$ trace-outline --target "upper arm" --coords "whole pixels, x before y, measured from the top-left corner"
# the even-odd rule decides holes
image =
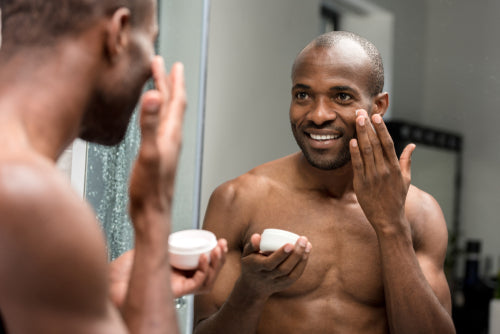
[[[228,243],[228,253],[226,256],[226,261],[218,276],[213,288],[209,293],[195,296],[195,324],[202,320],[207,318],[218,310],[229,296],[233,288],[236,281],[240,275],[241,265],[240,263],[243,245],[242,242],[248,225],[249,217],[248,207],[246,204],[245,195],[240,192],[235,181],[231,181],[218,187],[213,193],[210,199],[205,216],[203,225],[203,229],[211,231],[219,238],[225,238]]]
[[[448,242],[448,234],[447,227],[444,216],[440,207],[436,200],[430,195],[415,188],[410,199],[412,203],[408,209],[413,230],[414,247],[418,262],[425,277],[440,302],[451,315],[451,298],[450,291],[444,270],[444,263],[446,255]]]
[[[21,175],[13,173],[8,183],[0,176],[0,215],[3,219],[0,224],[0,309],[9,332],[24,333],[125,333],[124,325],[120,325],[119,315],[108,300],[107,261],[103,236],[92,212],[65,183],[53,174],[30,170],[25,170]]]

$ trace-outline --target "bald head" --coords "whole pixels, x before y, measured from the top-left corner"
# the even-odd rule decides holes
[[[15,0],[0,0],[0,4],[2,19],[2,51],[7,52],[19,49],[20,47],[43,46],[52,45],[63,37],[73,37],[84,31],[104,17],[112,15],[114,11],[121,7],[129,8],[131,12],[131,24],[142,21],[152,1],[134,0]]]
[[[370,42],[364,38],[351,32],[341,31],[332,31],[319,36],[310,43],[300,52],[296,58],[292,68],[292,77],[295,70],[297,63],[302,59],[305,54],[314,49],[326,49],[339,48],[342,52],[342,42],[349,41],[359,45],[368,59],[370,64],[369,83],[370,94],[374,96],[382,92],[384,84],[384,70],[381,55],[375,46]]]

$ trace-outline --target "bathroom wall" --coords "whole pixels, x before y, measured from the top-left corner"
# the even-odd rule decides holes
[[[244,173],[253,167],[296,151],[297,147],[291,132],[288,117],[291,83],[291,66],[296,55],[306,44],[318,34],[320,28],[319,7],[320,0],[255,0],[251,1],[213,0],[211,7],[211,17],[208,62],[203,174],[202,183],[202,212],[204,212],[210,193],[221,183]]]
[[[498,218],[500,180],[495,172],[500,169],[500,155],[495,143],[500,141],[500,132],[495,129],[500,116],[495,110],[499,104],[500,46],[493,34],[500,29],[497,18],[500,4],[493,0],[483,1],[480,6],[473,2],[460,0],[435,1],[387,0],[368,0],[394,13],[393,87],[391,97],[392,117],[452,131],[461,132],[465,137],[461,207],[462,243],[467,237],[483,239],[483,254],[493,256],[495,265],[500,254],[500,245],[495,239],[500,233]],[[254,1],[212,0],[210,34],[202,193],[202,213],[205,208],[210,194],[216,186],[247,171],[257,165],[293,152],[297,149],[288,124],[288,109],[290,98],[290,67],[297,52],[319,32],[319,0],[306,1],[290,0]]]
[[[500,103],[500,44],[496,33],[500,30],[498,17],[500,10],[500,2],[492,0],[481,1],[480,5],[474,2],[453,0],[455,1],[428,1],[427,58],[425,89],[425,102],[421,117],[426,123],[462,132],[465,137],[463,164],[463,182],[461,206],[461,215],[464,238],[476,238],[483,241],[483,255],[492,256],[494,267],[500,271],[500,244],[497,239],[500,234],[500,219],[499,215],[500,201],[500,179],[497,174],[500,169],[499,130],[500,114],[497,110]]]
[[[498,18],[500,3],[494,0],[482,1],[480,6],[474,2],[459,0],[436,1],[428,0],[424,2],[387,0],[372,1],[395,12],[395,49],[393,109],[395,117],[446,130],[462,133],[464,138],[462,194],[460,207],[461,235],[459,243],[463,248],[466,238],[480,239],[483,243],[482,257],[490,256],[493,260],[492,271],[500,269],[500,244],[497,239],[500,234],[500,218],[498,218],[500,179],[496,174],[500,167],[500,153],[496,145],[500,140],[500,133],[496,127],[500,120],[500,113],[496,112],[500,101],[500,45],[497,41],[496,33],[500,28]]]

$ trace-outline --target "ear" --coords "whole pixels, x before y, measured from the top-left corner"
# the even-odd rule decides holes
[[[372,115],[377,113],[383,116],[387,110],[389,105],[389,97],[387,92],[382,92],[384,93],[380,93],[375,96],[373,102]]]
[[[109,57],[110,62],[114,63],[119,56],[127,47],[130,40],[131,16],[130,9],[123,7],[121,7],[114,12],[108,22],[106,34],[105,47],[106,53]]]

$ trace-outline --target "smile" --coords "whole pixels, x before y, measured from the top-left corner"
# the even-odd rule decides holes
[[[340,135],[326,134],[314,134],[310,133],[309,135],[313,140],[322,141],[332,140],[340,138]]]

